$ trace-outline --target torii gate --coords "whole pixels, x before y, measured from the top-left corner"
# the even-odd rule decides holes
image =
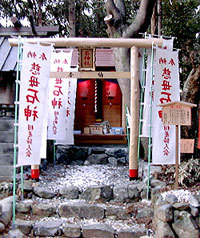
[[[138,171],[137,150],[138,146],[139,126],[139,96],[140,92],[139,85],[139,67],[138,52],[138,48],[151,48],[153,45],[162,46],[163,42],[163,39],[154,38],[148,39],[141,39],[109,38],[30,38],[26,41],[30,43],[50,44],[54,44],[55,47],[110,47],[127,48],[131,48],[131,57],[130,72],[102,72],[102,74],[98,75],[99,72],[50,72],[50,78],[56,78],[54,77],[65,78],[104,78],[130,78],[131,82],[131,95],[130,112],[131,116],[130,129],[130,139],[129,162],[129,174],[130,180],[137,179],[138,175]],[[17,39],[10,38],[9,42],[11,46],[18,46],[19,40]]]

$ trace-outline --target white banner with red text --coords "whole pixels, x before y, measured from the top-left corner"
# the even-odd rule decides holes
[[[66,121],[67,115],[68,101],[69,101],[68,97],[69,97],[68,93],[69,83],[69,79],[65,78],[50,78],[49,83],[49,104],[48,108],[49,112],[48,127],[48,139],[55,140],[65,140],[66,136],[67,120]],[[70,71],[71,62],[72,56],[72,50],[68,51],[65,51],[53,52],[51,62],[51,72],[59,72]]]
[[[176,147],[175,138],[175,126],[166,125],[164,126],[162,122],[162,109],[157,105],[167,103],[172,101],[176,101],[180,100],[179,72],[178,51],[174,51],[170,50],[157,48],[155,57],[154,74],[155,75],[154,82],[153,98],[152,119],[152,164],[175,164],[175,145]]]
[[[68,84],[67,101],[66,118],[66,126],[67,124],[66,131],[66,138],[63,140],[56,140],[56,144],[74,145],[74,127],[75,109],[76,98],[77,84],[77,79],[75,78],[70,78],[66,80],[68,80]],[[71,74],[72,76],[73,72],[77,72],[78,71],[78,67],[76,67],[70,69]]]
[[[41,148],[43,136],[42,133],[44,126],[44,119],[47,112],[46,102],[48,95],[48,83],[50,72],[50,60],[51,56],[52,46],[42,46],[39,44],[30,44],[25,42],[23,48],[23,58],[21,75],[20,86],[19,111],[18,147],[18,161],[17,165],[31,165],[40,164],[41,152]]]

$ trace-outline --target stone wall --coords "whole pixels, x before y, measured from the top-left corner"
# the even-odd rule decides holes
[[[106,164],[108,163],[115,166],[118,165],[127,165],[128,163],[128,150],[127,146],[120,145],[106,146],[71,146],[57,145],[56,148],[56,163],[60,163],[74,165],[81,165],[102,164]]]

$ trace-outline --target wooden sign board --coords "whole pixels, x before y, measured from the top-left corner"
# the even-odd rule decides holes
[[[167,107],[163,107],[162,118],[164,125],[191,125],[191,108],[189,107],[184,106],[176,104]]]
[[[193,153],[194,151],[194,139],[181,139],[180,142],[180,153]]]
[[[95,57],[95,48],[79,48],[79,71],[95,71],[95,60],[96,62]]]

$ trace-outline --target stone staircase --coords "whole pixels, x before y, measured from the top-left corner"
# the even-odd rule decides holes
[[[5,118],[0,118],[0,181],[3,181],[12,180],[13,174],[13,152],[14,130],[14,121],[13,119]]]

